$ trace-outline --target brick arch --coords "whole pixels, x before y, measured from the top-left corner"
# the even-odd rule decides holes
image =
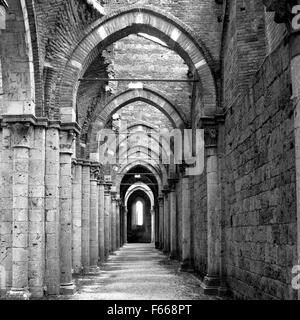
[[[120,174],[117,176],[116,181],[117,192],[120,193],[121,182],[128,171],[129,171],[133,168],[139,165],[144,167],[150,171],[155,177],[158,184],[159,193],[162,189],[164,181],[161,179],[165,177],[160,177],[160,173],[159,170],[150,164],[144,161],[136,161],[122,167],[119,171]]]
[[[127,206],[128,199],[129,199],[131,195],[135,193],[135,192],[140,190],[147,194],[151,202],[152,208],[154,205],[154,196],[152,190],[144,183],[134,183],[136,184],[131,185],[135,187],[130,190],[131,187],[128,189],[125,195],[124,200],[125,206]]]
[[[171,15],[149,6],[129,6],[129,8],[118,10],[99,20],[86,30],[86,35],[73,51],[61,75],[61,80],[57,88],[56,96],[57,100],[56,102],[65,121],[74,121],[74,110],[76,106],[75,100],[78,80],[85,72],[86,65],[85,62],[88,58],[90,53],[99,45],[103,48],[122,38],[134,33],[143,32],[157,37],[165,42],[184,59],[191,69],[201,81],[199,84],[203,98],[203,114],[207,115],[215,113],[218,103],[216,84],[214,73],[216,70],[216,65],[210,53],[202,41],[196,36],[192,30],[178,19]]]
[[[166,150],[164,144],[154,135],[152,135],[150,141],[154,140],[153,141],[153,143],[157,144],[162,152],[162,153],[165,157],[167,155],[167,151],[171,152],[173,154],[172,150]],[[124,137],[124,139],[120,140],[117,146],[117,151],[118,153],[120,149],[120,145],[128,138],[126,137]],[[137,135],[142,132],[142,133],[146,135],[147,133],[148,132],[138,131],[134,131],[130,133],[133,135]],[[164,138],[166,137],[161,137],[163,141],[164,141],[167,143],[169,142]],[[138,146],[143,147],[139,145],[135,145],[131,148],[134,148]],[[131,129],[127,130],[130,131],[130,130]],[[154,132],[153,132],[151,133],[156,133]],[[143,146],[144,148],[146,147],[144,146]],[[129,149],[131,149],[130,146]]]
[[[142,162],[147,163],[157,168],[159,172],[159,173],[163,175],[163,177],[167,177],[168,175],[167,170],[163,164],[158,161],[157,161],[154,159],[149,160],[141,158],[140,160],[134,160],[133,163],[139,161],[144,161]],[[133,154],[133,152],[132,150],[130,154],[129,152],[129,156]],[[143,155],[147,155],[147,153],[143,152],[142,153]],[[128,163],[123,166],[124,167],[129,164],[131,164],[132,163]]]
[[[147,154],[148,150],[149,149],[145,146],[138,144],[140,145],[136,145],[129,147],[131,146],[129,146],[126,151],[125,149],[122,153],[121,152],[119,156],[122,157],[122,154],[123,156],[125,152],[128,152],[128,154],[131,152],[136,151],[134,152],[142,150],[144,154]],[[152,154],[153,153],[156,157],[157,155],[157,159],[158,159],[158,155],[159,155],[156,150],[150,149]]]
[[[170,121],[174,128],[184,128],[184,115],[180,113],[177,107],[173,104],[166,98],[162,95],[148,88],[143,89],[130,89],[123,92],[109,101],[105,107],[100,111],[100,107],[95,110],[95,114],[98,114],[98,118],[106,124],[112,114],[123,107],[134,102],[138,101],[142,101],[147,103],[153,106],[163,113]]]
[[[132,147],[127,148],[129,149],[123,151],[119,156],[119,158],[123,159],[122,158],[127,151],[128,158],[129,157],[138,151],[140,151],[142,155],[147,155],[148,157],[148,148],[144,146],[140,145],[136,145]],[[150,159],[155,163],[156,163],[161,166],[164,164],[160,164],[160,161],[156,159],[159,159],[159,155],[156,151],[152,150],[151,151],[151,155],[152,153],[154,157],[155,155],[155,159],[153,159]],[[166,152],[163,149],[164,153]]]
[[[112,114],[123,107],[131,103],[138,101],[142,101],[147,103],[153,106],[162,112],[170,121],[174,128],[184,128],[185,124],[182,117],[178,111],[178,109],[165,98],[156,92],[146,88],[142,89],[131,89],[126,91],[111,99],[101,111],[99,106],[94,112],[94,119],[91,123],[88,134],[88,139],[90,148],[90,152],[95,153],[98,146],[97,139],[97,135],[99,131],[105,127]]]
[[[141,160],[146,161],[153,164],[154,165],[159,167],[161,172],[165,174],[167,173],[166,169],[165,168],[162,163],[161,163],[157,160],[150,157],[147,159],[141,158]],[[141,147],[135,147],[137,148],[132,148],[128,153],[128,157],[133,156],[136,151],[141,151],[141,155],[148,156],[147,150],[145,150],[146,148],[143,150],[141,150]],[[158,154],[154,154],[157,156],[158,156]],[[139,160],[134,160],[137,161]]]

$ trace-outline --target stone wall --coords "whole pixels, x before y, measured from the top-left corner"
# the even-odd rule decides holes
[[[180,57],[172,48],[165,47],[143,37],[135,35],[131,35],[119,41],[114,44],[114,69],[116,78],[140,78],[157,79],[161,78],[166,79],[188,79],[188,67]],[[161,93],[178,108],[186,119],[190,118],[190,104],[191,85],[187,83],[178,83],[150,82],[144,84],[154,91]],[[116,89],[116,94],[122,92],[127,89],[130,82],[119,82]]]
[[[291,82],[289,58],[289,46],[283,43],[267,58],[262,66],[255,74],[247,92],[243,92],[240,98],[228,109],[225,124],[225,169],[224,174],[225,202],[226,266],[229,287],[237,298],[268,298],[291,299],[296,297],[291,287],[292,267],[297,263],[296,229],[295,166],[293,123],[293,107],[290,100],[291,94]]]

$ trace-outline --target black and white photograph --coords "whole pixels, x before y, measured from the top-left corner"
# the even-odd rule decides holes
[[[100,319],[186,318],[195,320],[201,303],[207,303],[212,313],[221,305],[248,301],[283,300],[300,300],[300,0],[0,0],[0,310],[5,303],[18,310],[17,303],[23,306],[33,303],[79,306],[83,300],[96,306]]]

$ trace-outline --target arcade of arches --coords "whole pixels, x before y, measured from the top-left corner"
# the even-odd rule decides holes
[[[99,273],[110,256],[129,243],[149,243],[170,258],[180,262],[182,271],[194,272],[201,281],[203,293],[209,295],[228,295],[236,299],[300,299],[299,290],[292,285],[294,267],[300,264],[300,98],[300,34],[291,27],[292,7],[300,3],[296,0],[201,0],[197,1],[175,0],[118,0],[52,0],[0,0],[0,296],[9,299],[41,298],[51,295],[71,295],[77,291],[73,276]]]

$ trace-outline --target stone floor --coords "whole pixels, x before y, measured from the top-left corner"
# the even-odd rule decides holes
[[[104,264],[99,275],[91,276],[84,276],[76,279],[77,283],[78,291],[75,295],[71,296],[57,297],[61,300],[159,300],[205,300],[214,298],[205,296],[201,293],[200,282],[194,275],[187,273],[179,272],[179,262],[169,260],[166,256],[149,244],[127,244]]]

